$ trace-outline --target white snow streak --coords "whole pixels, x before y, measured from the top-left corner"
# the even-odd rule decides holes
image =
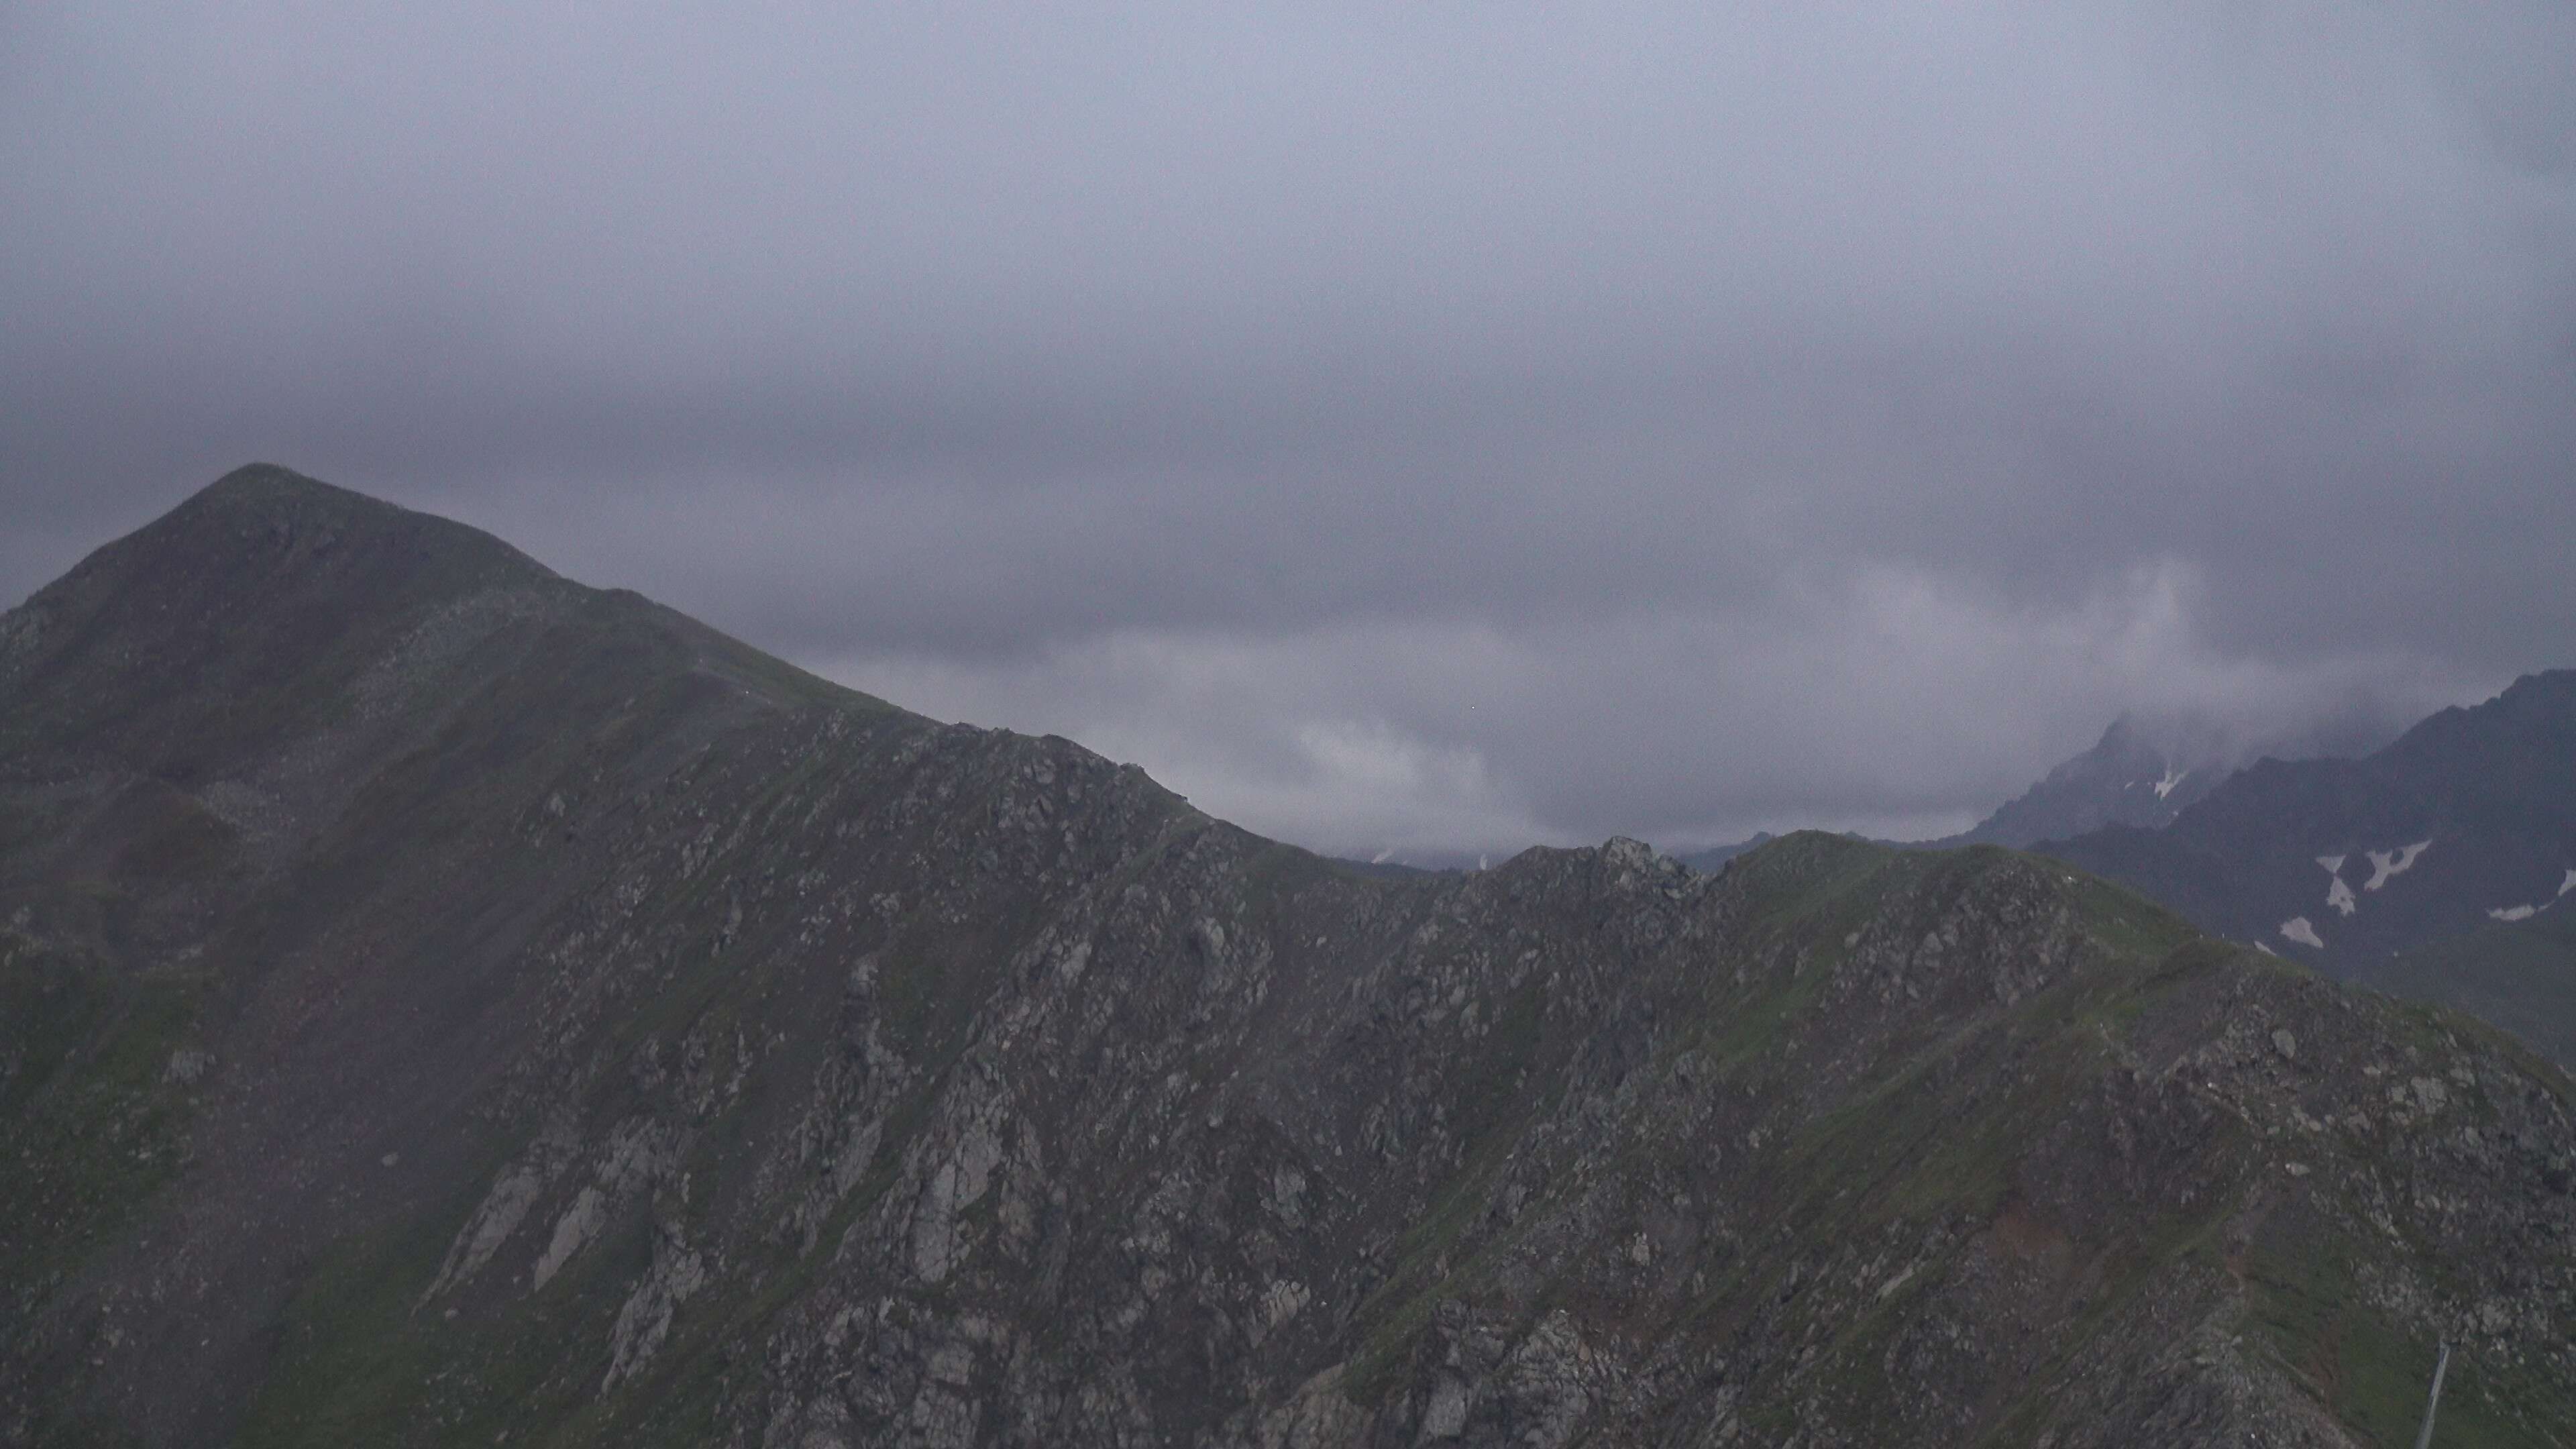
[[[2357,909],[2357,899],[2351,887],[2337,875],[2333,878],[2327,899],[2328,905],[2347,917],[2353,915]]]
[[[2166,797],[2192,772],[2188,770],[2175,771],[2168,768],[2164,777],[2154,787],[2156,794],[2160,800]]]
[[[2325,944],[2308,918],[2302,916],[2293,918],[2281,924],[2280,935],[2294,942],[2321,949]]]
[[[2323,855],[2316,857],[2317,862],[2331,874],[2338,874],[2349,856],[2342,854],[2335,855]]]
[[[2490,918],[2505,922],[2521,921],[2552,908],[2572,890],[2576,890],[2576,869],[2569,869],[2557,890],[2550,899],[2536,905],[2527,904],[2510,907],[2489,908],[2486,913]]]
[[[2388,879],[2411,868],[2418,857],[2432,842],[2429,838],[2394,851],[2366,851],[2367,855],[2374,868],[2374,875],[2363,885],[2365,890],[2378,891]]]

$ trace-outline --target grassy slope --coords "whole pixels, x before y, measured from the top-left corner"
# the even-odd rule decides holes
[[[2508,1030],[2559,1064],[2576,1071],[2576,909],[2560,906],[2522,922],[2499,925],[2466,935],[2433,942],[2361,971],[2356,980],[2396,995],[2446,1004],[2471,1013]]]

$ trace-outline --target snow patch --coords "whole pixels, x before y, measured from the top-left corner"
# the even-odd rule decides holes
[[[2280,934],[2288,940],[2322,950],[2325,944],[2308,918],[2301,916],[2289,919],[2280,926]]]
[[[2357,898],[2351,887],[2337,875],[2332,879],[2327,900],[2328,905],[2345,916],[2351,916],[2357,909]]]
[[[2374,874],[2362,888],[2373,891],[2379,890],[2389,878],[2407,871],[2431,842],[2429,838],[2392,851],[2365,851],[2374,869]]]
[[[2525,920],[2552,908],[2572,890],[2576,890],[2576,869],[2569,869],[2557,890],[2549,899],[2536,904],[2526,904],[2488,909],[2486,913],[2493,920],[2510,923]]]
[[[2277,952],[2263,942],[2257,941],[2254,948],[2268,956],[2277,956]]]
[[[2317,862],[2331,874],[2339,874],[2341,868],[2348,858],[2344,853],[2334,855],[2323,855],[2316,857]]]
[[[2175,771],[2169,768],[2164,776],[2154,787],[2158,799],[2166,798],[2192,771],[2188,770]]]

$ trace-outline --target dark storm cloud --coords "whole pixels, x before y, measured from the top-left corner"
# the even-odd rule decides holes
[[[1822,5],[1779,16],[1521,6],[664,8],[585,23],[503,7],[22,7],[0,22],[0,467],[9,515],[0,591],[14,596],[235,462],[262,456],[489,525],[579,577],[636,585],[812,664],[931,711],[1069,733],[1144,762],[1213,808],[1326,846],[1492,845],[1629,830],[1680,840],[1803,821],[1931,830],[1990,804],[2129,707],[2277,722],[2358,699],[2405,711],[2575,658],[2576,11],[2528,4]]]

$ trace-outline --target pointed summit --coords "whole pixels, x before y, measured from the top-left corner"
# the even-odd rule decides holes
[[[101,548],[0,620],[0,752],[67,770],[110,754],[174,782],[214,778],[258,754],[402,712],[397,703],[466,688],[482,661],[495,668],[558,628],[578,628],[581,641],[556,638],[570,668],[615,669],[629,693],[694,675],[738,699],[774,705],[822,700],[884,708],[631,593],[595,591],[563,578],[491,534],[262,463],[232,470],[150,524]]]
[[[273,464],[256,464],[231,471],[144,528],[104,546],[0,619],[0,702],[0,745],[88,752],[122,741],[138,754],[175,763],[218,757],[241,732],[274,733],[283,719],[332,709],[349,682],[425,620],[468,599],[501,595],[547,596],[578,589],[488,533],[329,485]]]
[[[331,485],[274,464],[255,463],[227,473],[148,525],[93,552],[60,579],[36,593],[20,611],[56,625],[83,618],[96,625],[173,617],[221,620],[300,603],[358,615],[499,586],[528,587],[557,577],[517,549],[480,530]]]
[[[232,469],[193,495],[190,502],[216,506],[305,505],[334,502],[340,506],[387,509],[395,506],[322,481],[275,463],[254,462]]]
[[[2059,764],[2041,781],[1947,844],[1995,843],[2021,849],[2043,839],[2074,834],[2112,822],[2153,827],[2164,824],[2216,782],[2219,771],[2197,771],[2173,760],[2150,739],[2138,720],[2126,713],[2115,719],[2092,748]]]
[[[555,575],[503,540],[451,520],[418,512],[269,463],[254,463],[229,471],[152,524],[92,558],[139,540],[216,557],[238,551],[243,543],[272,563],[293,559],[314,560],[344,548],[382,551],[379,563],[430,565],[457,584],[539,580]]]

